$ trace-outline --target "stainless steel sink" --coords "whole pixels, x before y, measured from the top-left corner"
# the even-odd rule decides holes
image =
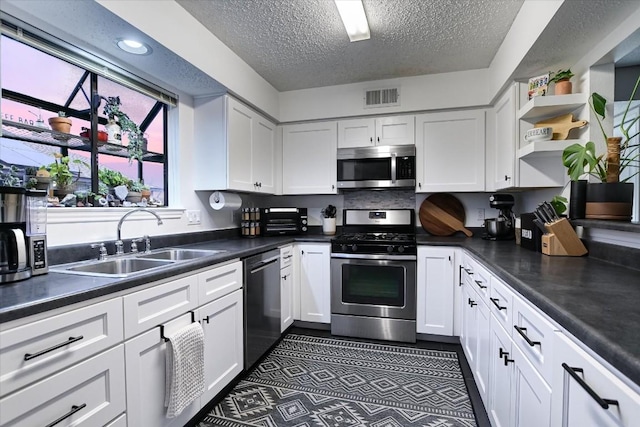
[[[50,271],[62,273],[96,276],[101,277],[127,277],[134,274],[169,265],[175,262],[170,260],[147,259],[127,257],[104,260],[86,261],[78,263],[57,266],[53,266]]]
[[[200,250],[190,249],[170,248],[168,249],[159,250],[148,254],[138,255],[138,259],[161,260],[182,261],[191,260],[224,252],[227,252],[224,250]]]

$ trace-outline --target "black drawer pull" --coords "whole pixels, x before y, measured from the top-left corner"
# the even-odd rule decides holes
[[[66,341],[62,343],[58,344],[46,349],[33,354],[27,353],[24,356],[24,360],[27,361],[43,355],[50,352],[70,344],[83,339],[83,336],[76,337],[71,337]]]
[[[81,410],[87,406],[84,402],[83,404],[79,405],[73,405],[68,413],[62,416],[46,426],[47,427],[52,427]]]
[[[499,310],[505,310],[508,308],[504,306],[500,306],[498,302],[500,300],[497,298],[490,298],[490,299],[497,308]]]
[[[504,351],[502,348],[499,348],[499,358],[501,358],[505,357],[509,355],[509,352]]]
[[[487,286],[482,284],[482,281],[476,280],[474,280],[476,284],[477,284],[480,289],[486,289],[487,287]]]
[[[461,264],[459,267],[459,286],[462,286],[464,282],[463,281],[462,273],[463,267]]]
[[[610,405],[614,405],[618,406],[619,402],[617,400],[605,399],[601,398],[580,376],[578,376],[577,372],[583,373],[584,372],[582,368],[569,367],[566,363],[562,363],[562,366],[594,400],[604,409],[608,409]]]
[[[468,299],[468,304],[472,307],[476,306],[477,304],[473,299],[472,301],[469,297]]]
[[[464,268],[465,272],[469,275],[473,275],[473,271],[469,269]]]
[[[516,330],[531,347],[535,346],[536,345],[540,345],[541,347],[541,342],[537,341],[531,341],[531,339],[525,333],[527,329],[523,327],[518,327],[517,325],[513,325]]]
[[[508,366],[508,363],[514,362],[514,360],[513,359],[509,359],[508,357],[508,353],[507,352],[504,356],[504,366]]]

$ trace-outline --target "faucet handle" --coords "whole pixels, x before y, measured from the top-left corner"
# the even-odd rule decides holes
[[[147,253],[151,252],[151,244],[149,235],[144,235],[142,239],[144,239],[145,243],[145,253]]]
[[[102,243],[95,243],[91,244],[91,249],[99,248],[99,260],[103,260],[107,258],[108,253],[104,243],[100,242]]]
[[[132,253],[136,253],[138,252],[137,243],[141,242],[144,240],[141,238],[136,238],[131,240],[131,251]]]
[[[116,255],[122,255],[124,252],[124,245],[122,240],[117,240],[115,243],[116,251]]]

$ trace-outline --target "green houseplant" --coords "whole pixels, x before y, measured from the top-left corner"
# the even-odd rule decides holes
[[[633,130],[640,118],[630,114],[630,108],[640,82],[640,75],[636,82],[622,117],[619,127],[622,137],[613,137],[606,134],[602,122],[606,117],[606,99],[599,94],[594,92],[589,99],[589,104],[596,117],[599,128],[607,145],[607,154],[596,155],[596,144],[592,140],[583,145],[576,143],[565,148],[562,157],[563,163],[571,180],[576,182],[585,172],[590,176],[595,178],[600,182],[588,184],[586,191],[586,218],[595,219],[609,219],[630,220],[633,198],[633,183],[628,182],[639,173],[640,159],[639,145],[636,139],[640,132]]]
[[[89,168],[90,166],[85,162],[79,159],[70,160],[69,156],[64,156],[59,153],[54,153],[54,162],[50,164],[46,167],[49,172],[51,180],[55,181],[56,185],[56,192],[62,196],[74,192],[74,185],[80,177],[80,167],[83,166]],[[74,173],[71,169],[71,165],[78,165],[77,169]]]
[[[144,136],[136,123],[132,121],[126,113],[121,110],[121,103],[119,97],[110,97],[106,98],[102,97],[107,102],[103,108],[103,113],[111,120],[116,120],[120,127],[122,132],[126,134],[128,138],[128,144],[127,148],[129,155],[129,160],[131,161],[135,159],[141,161],[143,157],[143,145],[145,142]]]
[[[553,75],[552,76],[549,82],[555,84],[555,94],[557,95],[572,94],[572,84],[570,80],[574,75],[569,68],[566,70],[560,70],[555,73],[549,73]]]

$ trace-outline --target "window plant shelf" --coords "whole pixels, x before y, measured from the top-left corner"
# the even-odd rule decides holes
[[[2,120],[2,137],[33,143],[43,144],[51,146],[63,147],[80,151],[91,152],[91,147],[90,139],[71,134],[64,133],[16,122]],[[129,157],[127,147],[116,144],[101,142],[98,148],[99,153],[104,154],[127,158]],[[160,163],[164,162],[164,155],[160,153],[150,152],[145,152],[142,160],[147,161]]]

